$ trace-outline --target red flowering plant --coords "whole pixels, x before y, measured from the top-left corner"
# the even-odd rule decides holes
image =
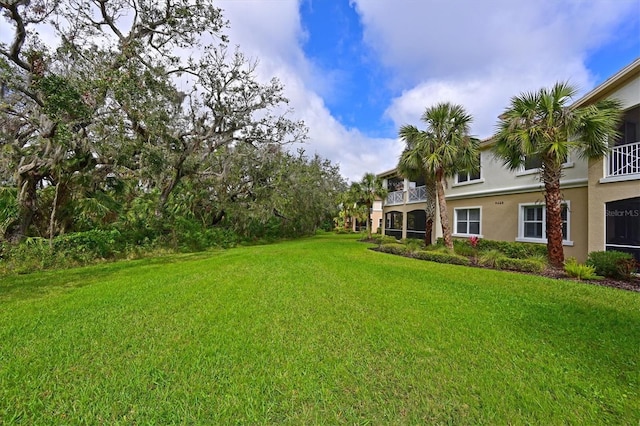
[[[473,249],[474,254],[473,258],[473,262],[477,264],[477,248],[479,241],[479,237],[474,235],[474,236],[469,237],[469,242],[471,246]]]

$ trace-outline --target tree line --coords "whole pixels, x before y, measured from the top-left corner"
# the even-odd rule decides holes
[[[0,1],[3,16],[12,29],[11,38],[0,43],[0,239],[14,243],[33,236],[52,239],[59,235],[96,229],[117,229],[142,239],[175,232],[176,224],[188,222],[191,228],[225,227],[245,238],[304,235],[330,222],[337,212],[335,198],[346,186],[337,166],[318,156],[308,156],[304,151],[290,152],[289,145],[306,140],[306,124],[291,119],[282,83],[275,78],[263,84],[256,78],[257,61],[244,56],[238,48],[231,48],[224,31],[229,24],[211,0],[127,1],[121,0]]]

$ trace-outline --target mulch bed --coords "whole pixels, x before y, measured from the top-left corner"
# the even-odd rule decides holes
[[[550,267],[541,273],[536,275],[540,275],[548,278],[568,280],[582,283],[609,287],[636,292],[640,292],[640,276],[636,275],[629,280],[617,280],[609,278],[605,278],[597,280],[578,280],[569,276],[564,270]],[[358,241],[369,243],[377,244],[377,240],[373,239],[365,239],[367,238]],[[483,266],[469,265],[471,267],[481,267]]]

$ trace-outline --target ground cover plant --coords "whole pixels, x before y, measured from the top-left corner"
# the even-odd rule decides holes
[[[156,424],[179,423],[222,424],[234,423],[335,424],[480,424],[636,424],[640,418],[640,364],[640,294],[529,275],[421,261],[368,250],[369,245],[355,242],[359,235],[326,235],[269,245],[110,263],[82,268],[3,277],[0,286],[0,423],[45,424]]]

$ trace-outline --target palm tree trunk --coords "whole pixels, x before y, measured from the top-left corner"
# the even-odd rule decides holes
[[[425,178],[426,202],[425,213],[425,233],[424,244],[427,246],[432,244],[433,226],[435,220],[436,210],[436,204],[437,190],[435,181],[431,175],[427,175]]]
[[[367,205],[367,214],[366,225],[367,235],[370,240],[371,236],[371,228],[370,224],[371,220],[371,211],[372,205],[368,204]]]
[[[559,173],[548,172],[545,170],[544,174],[546,213],[546,231],[548,256],[550,264],[555,267],[562,268],[564,263],[563,241],[562,228],[562,197],[560,189],[560,184]]]
[[[453,250],[453,244],[447,211],[444,189],[444,176],[443,172],[439,171],[436,175],[438,201],[439,205],[441,226],[443,235],[444,244],[449,250]]]

